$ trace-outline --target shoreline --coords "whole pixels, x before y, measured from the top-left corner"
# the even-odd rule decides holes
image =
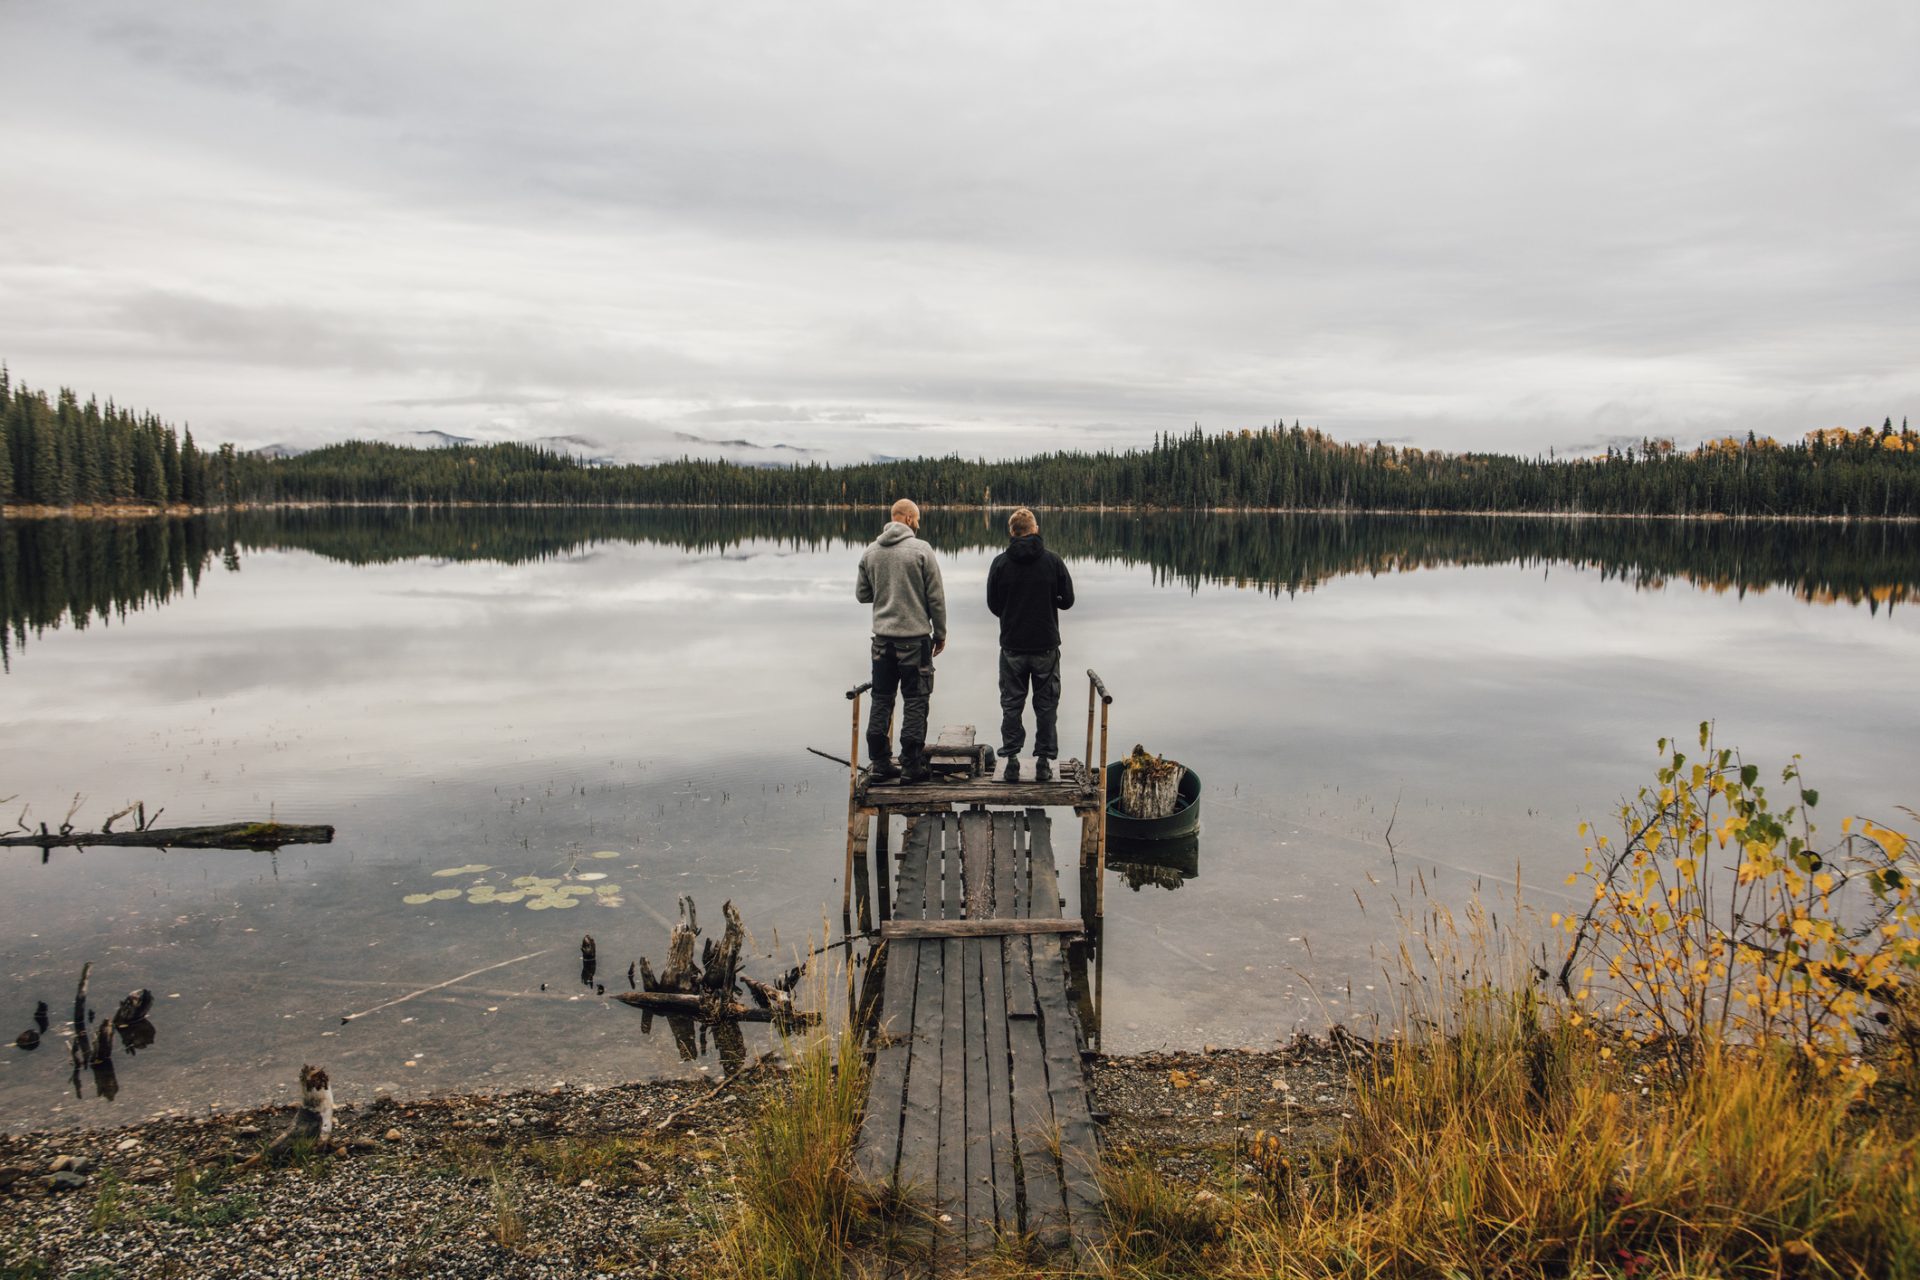
[[[0,520],[126,520],[207,517],[239,512],[334,510],[374,510],[437,511],[470,510],[599,512],[636,511],[836,512],[873,514],[878,508],[859,504],[643,503],[407,502],[292,501],[205,507],[186,504],[79,504],[69,507],[17,504],[0,506]],[[1537,521],[1634,521],[1778,524],[1916,524],[1920,516],[1836,514],[1809,515],[1706,512],[1629,512],[1457,509],[1439,508],[1401,509],[1334,507],[1178,507],[1074,504],[1046,506],[1044,511],[1133,518],[1148,516],[1312,516],[1317,517],[1509,519]],[[987,514],[1013,511],[1018,503],[927,505],[926,510]]]
[[[726,1082],[676,1079],[340,1105],[329,1151],[301,1154],[279,1167],[244,1165],[287,1126],[293,1104],[96,1128],[0,1136],[0,1267],[38,1260],[47,1276],[303,1275],[492,1277],[685,1276],[713,1257],[736,1209],[735,1171],[763,1105],[780,1091],[787,1067],[767,1054]],[[1217,1167],[1222,1153],[1242,1148],[1261,1129],[1309,1143],[1338,1129],[1353,1053],[1319,1037],[1298,1036],[1278,1049],[1148,1053],[1094,1059],[1088,1068],[1108,1150],[1147,1153],[1167,1176],[1200,1185]],[[68,1176],[58,1190],[48,1185],[62,1163]]]

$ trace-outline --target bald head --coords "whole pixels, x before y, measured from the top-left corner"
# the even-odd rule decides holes
[[[920,522],[920,510],[914,501],[902,498],[896,501],[891,508],[891,519],[917,529]]]

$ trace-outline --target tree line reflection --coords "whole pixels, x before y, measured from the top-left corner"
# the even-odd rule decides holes
[[[1909,601],[1920,573],[1920,525],[1894,522],[1701,521],[1488,517],[1042,513],[1047,543],[1069,559],[1147,567],[1156,583],[1194,590],[1218,585],[1291,596],[1347,574],[1371,576],[1453,566],[1577,567],[1646,591],[1677,583],[1734,594],[1782,589],[1809,603],[1863,605],[1873,612]],[[0,521],[0,663],[31,636],[64,625],[80,630],[192,592],[216,565],[238,572],[251,552],[295,550],[358,565],[410,560],[524,562],[580,555],[608,543],[651,543],[702,556],[854,549],[871,539],[882,519],[872,513],[810,509],[331,508],[245,512],[189,518]],[[1005,543],[1002,513],[932,511],[922,531],[937,548],[986,550]]]

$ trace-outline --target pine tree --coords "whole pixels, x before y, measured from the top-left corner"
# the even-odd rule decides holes
[[[162,502],[171,505],[182,501],[182,473],[181,456],[177,439],[171,430],[163,429],[156,420],[155,429],[161,436],[161,444],[164,488],[161,497]]]

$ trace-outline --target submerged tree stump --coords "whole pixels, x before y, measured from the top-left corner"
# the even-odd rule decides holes
[[[1131,754],[1126,758],[1121,780],[1120,809],[1130,817],[1146,819],[1169,817],[1178,807],[1180,785],[1186,773],[1184,766],[1149,753],[1137,743]]]

